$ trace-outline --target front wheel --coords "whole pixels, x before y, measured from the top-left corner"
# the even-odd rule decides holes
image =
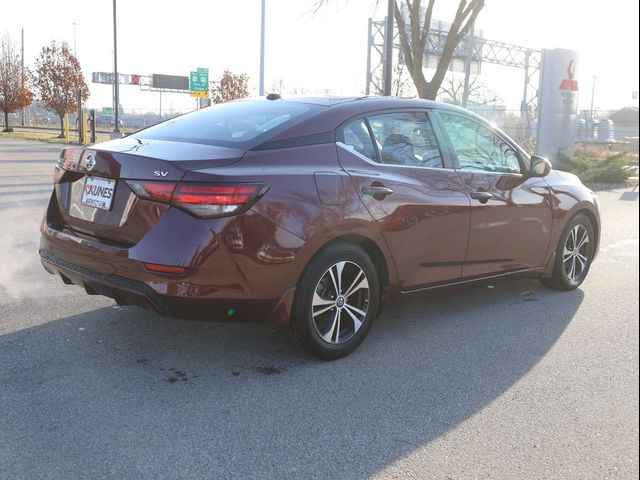
[[[589,270],[595,251],[595,236],[592,224],[587,216],[581,213],[573,217],[568,223],[560,239],[556,252],[552,277],[541,279],[544,285],[550,288],[558,290],[571,290],[577,288],[585,279]]]
[[[293,310],[292,325],[294,335],[311,355],[330,361],[347,355],[357,348],[369,331],[377,312],[380,294],[379,280],[374,264],[364,250],[356,245],[343,243],[337,243],[329,246],[312,259],[302,276],[298,285]]]

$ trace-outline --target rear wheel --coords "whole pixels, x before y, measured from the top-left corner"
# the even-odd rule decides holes
[[[299,282],[294,303],[292,323],[294,335],[310,354],[322,359],[329,360],[336,359],[347,355],[357,348],[367,334],[376,315],[380,293],[379,279],[373,263],[367,254],[357,245],[342,243],[336,243],[326,248],[309,263]]]
[[[590,267],[595,249],[595,237],[593,227],[588,217],[583,214],[577,214],[568,223],[560,239],[556,252],[552,277],[542,279],[542,283],[547,287],[558,290],[571,290],[577,288],[585,279]]]

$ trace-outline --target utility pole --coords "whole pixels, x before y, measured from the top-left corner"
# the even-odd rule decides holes
[[[259,96],[264,96],[265,93],[264,88],[264,74],[265,52],[265,14],[266,0],[261,0],[261,32],[260,55],[259,85]]]
[[[462,102],[462,106],[466,108],[470,94],[469,89],[470,81],[471,65],[475,48],[475,32],[474,23],[472,23],[470,31],[470,35],[466,39],[467,43],[466,47],[465,66],[465,74],[463,90]]]
[[[21,28],[21,88],[24,92],[25,82],[24,58],[24,28]],[[21,108],[21,125],[23,126],[25,125],[24,120],[24,111],[26,107]]]
[[[114,44],[114,114],[114,129],[111,137],[121,137],[119,127],[119,77],[117,63],[117,23],[116,0],[113,0],[113,22]]]
[[[392,90],[392,75],[393,53],[393,34],[394,18],[395,0],[388,0],[388,9],[386,21],[384,50],[385,54],[384,67],[384,96],[391,96]]]

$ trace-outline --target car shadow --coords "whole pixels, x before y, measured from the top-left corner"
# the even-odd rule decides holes
[[[270,326],[166,320],[134,307],[105,307],[0,337],[0,458],[0,478],[47,477],[72,478],[82,471],[93,477],[128,478],[239,478],[361,478],[370,476],[447,432],[503,395],[542,359],[570,323],[584,296],[580,290],[561,293],[545,290],[535,280],[516,281],[443,289],[412,296],[386,310],[376,322],[364,344],[349,357],[333,362],[320,362],[292,347]]]

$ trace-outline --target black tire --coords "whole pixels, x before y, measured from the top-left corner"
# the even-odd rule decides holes
[[[380,294],[379,278],[373,262],[363,249],[354,244],[340,242],[329,245],[309,262],[298,283],[292,313],[291,332],[296,342],[301,344],[309,354],[324,360],[333,360],[346,356],[355,350],[366,336],[376,316],[379,304]],[[338,283],[342,295],[335,295],[335,289],[339,271],[341,279]],[[366,278],[363,282],[361,274]]]
[[[595,251],[595,234],[593,226],[589,218],[584,213],[577,213],[567,224],[559,240],[555,255],[553,271],[551,277],[541,279],[542,283],[548,288],[565,291],[575,289],[581,285],[588,273]],[[587,235],[586,243],[580,244],[584,231]]]

